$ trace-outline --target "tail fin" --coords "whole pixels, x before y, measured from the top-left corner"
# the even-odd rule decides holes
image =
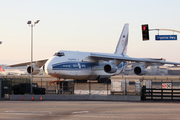
[[[129,24],[127,23],[125,24],[120,37],[118,43],[114,54],[118,54],[125,55],[127,52],[128,36],[129,32]]]
[[[0,65],[0,72],[4,72],[5,71]]]

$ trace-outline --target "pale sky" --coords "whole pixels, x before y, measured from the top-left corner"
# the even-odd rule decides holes
[[[180,49],[180,37],[179,33],[174,33],[178,35],[178,41],[155,41],[155,35],[159,33],[156,31],[150,31],[150,41],[142,41],[141,26],[143,24],[149,24],[149,29],[169,29],[180,30],[180,0],[108,0],[0,0],[0,41],[4,42],[0,46],[0,64],[11,64],[30,61],[30,41],[31,39],[30,28],[27,24],[28,20],[36,21],[37,20],[41,20],[34,28],[34,60],[37,60],[51,57],[56,51],[63,50],[93,52],[114,53],[121,32],[125,23],[129,23],[129,40],[127,53],[130,57],[145,58],[164,58],[168,61],[176,62],[180,62],[180,57],[179,53]],[[171,32],[159,31],[161,35],[169,35],[174,34]]]

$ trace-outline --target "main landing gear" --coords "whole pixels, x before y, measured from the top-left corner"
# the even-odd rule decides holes
[[[111,79],[107,78],[99,78],[98,81],[98,83],[111,83]]]

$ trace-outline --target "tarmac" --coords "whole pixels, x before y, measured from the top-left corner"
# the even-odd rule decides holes
[[[180,106],[179,102],[125,102],[121,102],[99,101],[0,101],[0,120],[41,120],[39,119],[46,120],[180,120],[180,115],[179,113],[180,109],[179,105]]]

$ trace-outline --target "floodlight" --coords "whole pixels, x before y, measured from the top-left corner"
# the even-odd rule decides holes
[[[28,21],[27,24],[31,24],[31,21]]]
[[[33,23],[37,24],[40,20],[38,20]]]

